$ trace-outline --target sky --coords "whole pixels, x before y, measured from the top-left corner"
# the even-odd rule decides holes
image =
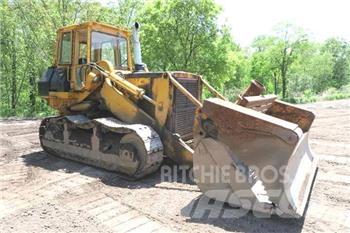
[[[275,26],[279,23],[284,22],[288,22],[305,29],[309,34],[311,39],[321,42],[330,37],[339,37],[350,41],[350,0],[215,0],[218,4],[222,6],[223,10],[219,18],[219,23],[222,24],[224,23],[230,26],[234,40],[243,46],[248,46],[253,40],[256,37],[263,34],[272,34]]]

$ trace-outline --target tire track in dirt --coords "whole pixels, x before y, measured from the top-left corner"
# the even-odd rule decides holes
[[[66,174],[58,172],[51,172],[46,178],[46,182],[38,187],[30,184],[18,187],[11,190],[10,192],[6,191],[2,191],[2,198],[0,201],[0,218],[5,217],[10,214],[28,208],[37,204],[45,200],[54,199],[56,195],[57,195],[75,187],[83,184],[88,182],[92,182],[92,179],[88,177],[79,176],[79,174]]]
[[[41,203],[56,199],[60,199],[61,204],[72,210],[78,210],[84,212],[90,217],[100,222],[101,226],[105,226],[113,232],[139,231],[146,232],[160,231],[161,232],[170,232],[170,229],[163,226],[158,222],[145,216],[140,212],[120,203],[101,193],[95,192],[97,197],[104,197],[101,201],[94,197],[91,201],[91,192],[87,196],[85,190],[80,190],[80,193],[84,195],[77,198],[75,190],[100,181],[95,178],[96,173],[105,173],[91,167],[85,166],[73,173],[69,173],[57,171],[49,172],[45,174],[45,179],[39,177],[26,184],[19,187],[13,185],[13,181],[17,179],[25,180],[27,174],[23,159],[11,162],[1,167],[2,171],[8,171],[10,167],[13,171],[2,177],[2,181],[11,183],[11,187],[5,188],[2,192],[2,197],[0,201],[0,219],[8,216],[12,214],[21,212],[32,207],[37,206]],[[58,197],[68,195],[65,193],[74,193],[75,201],[71,201],[66,198],[61,199]],[[63,161],[52,164],[52,167],[62,167]],[[125,212],[118,212],[118,210],[124,210]],[[86,176],[79,175],[86,174]]]
[[[137,210],[126,205],[104,194],[100,193],[93,193],[93,195],[88,195],[82,196],[78,200],[74,200],[68,201],[67,205],[71,206],[71,208],[77,208],[88,213],[92,217],[98,220],[103,225],[107,227],[111,230],[115,232],[123,232],[130,231],[147,232],[162,231],[166,230],[170,233],[170,230],[163,227],[161,223],[145,215]]]

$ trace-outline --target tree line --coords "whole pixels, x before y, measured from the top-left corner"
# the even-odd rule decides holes
[[[283,23],[276,26],[273,34],[258,36],[248,48],[243,48],[235,42],[228,25],[218,25],[218,18],[222,9],[212,0],[156,0],[152,1],[136,0],[118,0],[111,4],[104,5],[96,1],[72,0],[1,0],[0,13],[1,17],[0,32],[0,116],[35,116],[53,113],[38,96],[36,83],[48,66],[52,65],[56,30],[62,26],[89,21],[96,21],[130,28],[136,20],[141,23],[141,39],[143,58],[150,70],[183,70],[200,74],[232,100],[253,78],[259,80],[266,86],[269,93],[273,93],[290,102],[301,102],[317,100],[317,96],[325,95],[329,98],[343,98],[350,97],[350,42],[339,38],[330,38],[323,42],[314,42],[303,29],[291,24]]]

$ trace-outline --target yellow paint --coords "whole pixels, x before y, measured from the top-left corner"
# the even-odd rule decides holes
[[[154,124],[154,120],[138,107],[126,96],[120,91],[114,87],[110,79],[106,78],[100,93],[104,103],[105,107],[121,120],[128,123],[136,123],[136,122],[145,124],[150,125]]]
[[[155,109],[155,118],[156,118],[159,125],[164,126],[168,115],[168,111],[170,107],[171,102],[169,99],[170,91],[169,84],[169,80],[166,76],[165,78],[159,78],[154,80],[152,88],[153,97],[157,103],[157,105]]]
[[[173,95],[175,88],[179,89],[193,102],[200,106],[201,96],[193,97],[181,84],[174,81],[167,73],[151,74],[147,72],[130,77],[126,75],[133,72],[133,68],[131,50],[131,32],[125,29],[95,22],[89,22],[78,25],[72,25],[61,28],[57,31],[56,52],[54,65],[59,67],[63,66],[69,68],[69,78],[71,89],[69,92],[49,92],[49,96],[44,97],[50,106],[58,110],[64,115],[72,113],[72,108],[75,111],[86,111],[90,105],[94,104],[111,112],[114,116],[127,123],[140,123],[152,126],[158,133],[161,136],[164,147],[165,153],[179,163],[191,163],[193,151],[190,147],[185,144],[179,136],[172,133],[166,128],[167,121],[173,109]],[[78,72],[81,67],[86,68],[88,67],[77,63],[79,54],[79,42],[76,31],[87,30],[87,35],[86,48],[87,62],[90,63],[91,47],[91,32],[96,31],[126,37],[128,46],[127,50],[128,62],[127,70],[115,70],[113,66],[110,62],[102,60],[96,63],[104,70],[101,72],[95,68],[91,68],[86,72],[82,72],[81,78],[77,77]],[[72,64],[60,65],[60,43],[63,32],[73,32],[72,45]],[[175,78],[194,78],[198,80],[200,93],[202,88],[200,77],[184,72],[177,72]]]

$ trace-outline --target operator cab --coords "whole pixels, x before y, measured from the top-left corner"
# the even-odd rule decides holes
[[[77,25],[72,25],[59,29],[57,35],[55,68],[56,66],[61,74],[60,76],[64,75],[69,83],[69,85],[66,84],[64,90],[56,90],[59,91],[67,91],[67,86],[74,90],[82,90],[82,79],[84,78],[83,69],[88,63],[106,60],[110,62],[118,72],[127,73],[132,71],[131,51],[130,44],[131,32],[125,29],[95,22],[90,22]]]

